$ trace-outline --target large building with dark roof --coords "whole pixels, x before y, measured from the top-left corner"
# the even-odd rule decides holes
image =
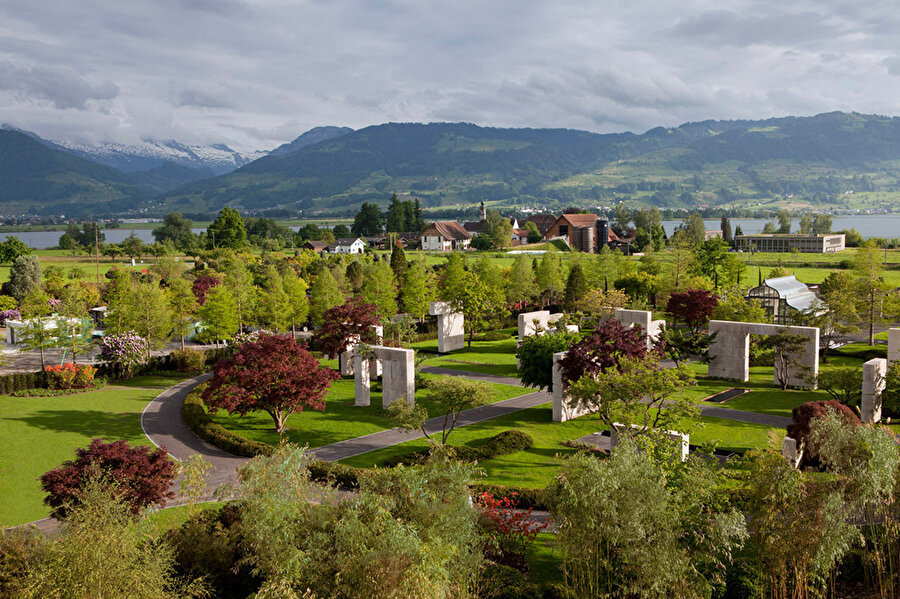
[[[427,227],[419,237],[422,250],[431,251],[449,251],[468,248],[471,238],[471,234],[465,230],[465,228],[457,222],[453,221],[436,221]]]

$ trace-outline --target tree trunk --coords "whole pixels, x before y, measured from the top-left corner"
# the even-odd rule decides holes
[[[40,347],[41,366],[42,370],[42,371],[46,368],[44,350],[43,343]]]
[[[180,335],[181,343],[181,350],[184,351],[185,351],[185,336],[183,330],[183,328]]]

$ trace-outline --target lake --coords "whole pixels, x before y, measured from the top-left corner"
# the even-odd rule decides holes
[[[865,238],[872,237],[892,238],[900,237],[900,214],[881,214],[883,215],[834,216],[832,230],[838,230],[854,228]],[[30,247],[37,249],[45,249],[57,246],[62,231],[40,231],[32,232],[0,233],[0,241],[12,235],[17,237]],[[133,233],[144,242],[153,243],[152,228],[145,229],[102,229],[108,243],[120,243]],[[767,220],[747,218],[730,218],[733,231],[739,224],[745,234],[753,234],[761,232]],[[676,220],[665,220],[662,224],[669,236],[684,221]],[[720,229],[720,219],[705,219],[706,229],[715,230]],[[796,231],[799,226],[799,220],[795,218],[792,222],[792,230]],[[206,230],[196,227],[193,232],[198,233]],[[299,226],[292,226],[291,229],[298,230]]]

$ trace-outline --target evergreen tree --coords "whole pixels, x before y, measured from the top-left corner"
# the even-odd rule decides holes
[[[425,264],[424,259],[418,259],[413,261],[406,273],[405,280],[400,291],[400,298],[403,310],[407,313],[421,319],[429,312],[429,303],[436,300],[436,287],[434,283],[434,275],[430,268]]]
[[[401,286],[404,284],[406,271],[408,267],[404,249],[398,242],[392,248],[390,263],[391,268],[393,271],[397,284]]]
[[[345,278],[352,293],[358,293],[362,286],[364,275],[364,271],[362,263],[358,260],[352,260],[347,266],[345,274]]]
[[[420,234],[425,229],[426,225],[424,220],[419,198],[415,198],[414,204],[413,216],[414,214],[413,228],[410,230]]]
[[[309,313],[309,301],[306,294],[308,286],[304,280],[290,267],[284,275],[283,284],[283,288],[288,300],[286,314],[291,326],[292,337],[296,338],[296,326],[305,322]]]
[[[573,312],[577,310],[579,303],[587,292],[587,288],[583,271],[580,263],[576,263],[570,270],[565,290],[564,309],[568,312]]]
[[[732,245],[733,243],[733,238],[731,226],[728,217],[723,215],[721,220],[722,238],[727,244]]]
[[[779,234],[789,234],[791,231],[791,214],[786,210],[780,210],[777,214],[777,219],[779,224],[777,232]]]
[[[325,268],[314,279],[310,289],[310,316],[314,325],[319,326],[322,321],[322,316],[325,310],[344,303],[345,299],[338,286],[338,285],[329,269]]]
[[[120,334],[128,330],[125,320],[126,312],[125,306],[131,287],[131,277],[129,272],[118,268],[108,271],[107,276],[111,281],[105,293],[108,311],[105,320],[106,334]]]
[[[734,231],[734,233],[733,237],[736,238],[744,235],[741,225],[737,225]]]
[[[889,323],[885,315],[893,312],[891,286],[885,282],[883,275],[883,262],[882,253],[871,239],[857,250],[854,272],[857,282],[858,313],[860,314],[861,322],[867,326],[868,340],[869,345],[875,345],[875,326]]]
[[[367,270],[366,275],[360,294],[366,302],[377,307],[379,318],[384,319],[397,314],[397,288],[394,278],[393,269],[384,261],[379,261],[371,265]]]
[[[351,230],[354,236],[371,236],[381,234],[383,227],[384,217],[377,204],[365,202],[361,207],[355,218]]]
[[[385,229],[387,233],[404,231],[405,220],[405,216],[403,208],[403,204],[399,200],[396,193],[391,196],[388,208],[385,217]]]
[[[207,230],[207,243],[209,249],[216,248],[222,248],[241,249],[247,242],[247,237],[244,219],[243,219],[236,209],[226,206],[219,213],[216,219],[210,225]]]

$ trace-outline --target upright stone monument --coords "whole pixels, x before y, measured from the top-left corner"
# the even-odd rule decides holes
[[[665,320],[652,320],[652,312],[648,311],[616,308],[614,312],[613,317],[624,325],[630,328],[636,325],[640,326],[645,336],[649,348],[657,339],[662,328],[665,324]]]
[[[438,353],[445,353],[464,348],[465,343],[464,318],[462,313],[453,310],[448,302],[430,302],[429,315],[438,316]]]
[[[387,408],[393,401],[402,398],[411,404],[415,404],[415,382],[414,351],[410,349],[395,348],[380,346],[370,346],[368,354],[364,354],[362,346],[356,345],[353,352],[354,356],[355,406],[370,406],[370,360],[377,359],[382,365],[383,370],[382,383],[383,407]]]
[[[709,348],[710,359],[708,377],[735,380],[745,382],[749,380],[749,338],[750,334],[763,335],[772,335],[784,330],[792,334],[801,335],[807,338],[802,354],[798,358],[799,366],[788,370],[788,384],[793,387],[806,388],[816,388],[815,379],[818,373],[819,328],[809,327],[712,320],[709,324],[709,332],[716,335]],[[776,359],[774,379],[776,385],[780,363]]]
[[[564,422],[590,412],[582,407],[573,407],[569,405],[562,374],[562,370],[559,361],[565,356],[567,352],[561,352],[553,354],[552,379],[552,420],[555,422]]]
[[[889,365],[896,361],[900,360],[900,328],[891,328],[888,332],[888,350],[887,359]]]
[[[798,447],[796,440],[791,437],[785,436],[782,443],[782,456],[791,463],[792,467],[797,468],[802,460],[803,454],[802,446]]]
[[[355,361],[352,348],[359,343],[359,337],[354,337],[348,344],[349,349],[338,356],[340,374],[343,376],[354,376],[354,367]],[[372,381],[381,375],[381,364],[374,358],[370,370]],[[372,327],[376,336],[376,343],[381,343],[383,339],[383,328],[380,324]]]
[[[881,418],[882,402],[882,392],[885,387],[885,378],[888,367],[888,360],[881,358],[875,358],[863,363],[863,371],[862,392],[860,406],[860,412],[861,422],[869,424],[879,422]]]

